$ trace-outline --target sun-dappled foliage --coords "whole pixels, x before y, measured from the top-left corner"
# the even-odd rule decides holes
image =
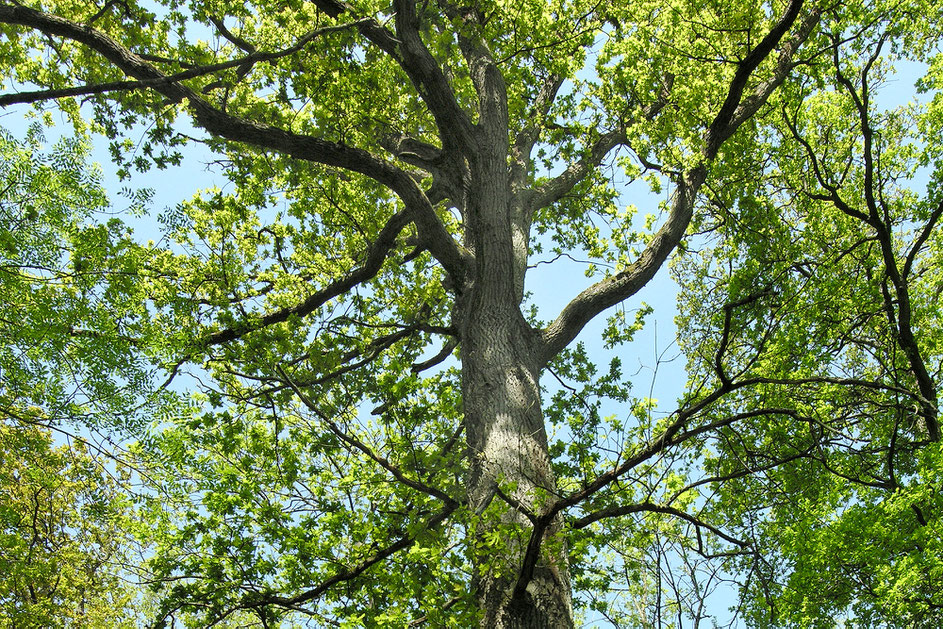
[[[66,518],[60,549],[34,561],[23,533],[9,552],[15,565],[84,583],[34,602],[49,613],[95,588],[115,586],[94,606],[160,627],[491,627],[886,626],[932,627],[943,606],[943,470],[938,394],[941,365],[941,100],[941,7],[919,0],[887,2],[506,1],[316,0],[49,2],[0,2],[0,106],[34,120],[2,137],[0,184],[0,425],[12,451],[37,463],[5,477],[16,514],[31,486],[50,494],[42,509],[69,518],[88,512],[87,529]],[[654,318],[672,316],[664,294],[669,267],[677,284],[677,345],[687,365],[661,401],[637,369]],[[97,468],[86,450],[49,440],[68,431],[113,457]],[[207,161],[218,185],[165,175],[199,168]],[[76,562],[128,560],[122,571],[80,570]],[[104,171],[129,187],[105,193]],[[552,278],[552,290],[534,289],[533,277]]]
[[[68,445],[53,447],[49,434],[38,428],[13,427],[0,422],[0,601],[0,626],[13,628],[104,627],[133,627],[132,600],[136,593],[122,575],[126,573],[130,540],[126,521],[130,505],[118,486],[122,478],[112,476],[86,449],[81,441]]]

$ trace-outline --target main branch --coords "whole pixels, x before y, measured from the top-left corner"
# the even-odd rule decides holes
[[[543,332],[543,349],[542,358],[545,364],[570,343],[589,321],[608,308],[621,302],[635,294],[651,280],[683,237],[691,220],[696,196],[707,175],[709,165],[716,156],[721,146],[745,121],[754,116],[791,71],[795,53],[819,21],[820,11],[814,10],[803,20],[793,36],[781,48],[777,63],[770,77],[744,96],[749,79],[762,62],[769,57],[797,19],[804,0],[792,0],[786,12],[768,34],[740,63],[727,91],[724,102],[705,134],[702,150],[702,161],[678,178],[668,219],[636,261],[629,268],[586,289],[570,302]]]
[[[385,186],[399,196],[423,237],[431,253],[455,279],[464,277],[469,254],[457,244],[435,212],[433,207],[415,180],[407,173],[390,162],[381,159],[364,150],[310,136],[297,134],[272,126],[244,119],[213,106],[192,89],[178,81],[169,81],[165,74],[105,33],[71,21],[23,6],[0,5],[0,22],[33,28],[49,36],[62,37],[83,45],[100,54],[118,69],[136,80],[148,82],[153,89],[173,102],[187,102],[197,126],[220,138],[282,153],[298,159],[322,164],[362,174]]]
[[[389,253],[395,245],[397,236],[410,221],[407,213],[403,211],[391,217],[369,249],[365,263],[360,267],[312,294],[299,303],[271,312],[253,321],[247,321],[237,326],[209,334],[200,343],[204,348],[234,341],[250,332],[283,322],[294,316],[303,317],[312,313],[330,300],[349,291],[353,287],[376,276]]]
[[[472,131],[473,125],[465,111],[460,107],[446,76],[420,38],[415,3],[409,0],[396,0],[395,35],[373,18],[359,22],[359,31],[366,39],[396,60],[424,101],[435,121],[447,150],[454,150],[473,146],[474,139]],[[340,0],[312,0],[317,7],[332,17],[355,12],[352,6]]]

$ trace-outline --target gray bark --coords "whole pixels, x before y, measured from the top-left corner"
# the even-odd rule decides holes
[[[568,565],[562,539],[555,544],[544,544],[532,577],[523,593],[514,594],[533,526],[529,515],[542,512],[556,493],[556,484],[551,470],[547,439],[540,404],[538,383],[539,373],[534,350],[535,335],[517,311],[502,307],[477,290],[468,308],[462,352],[464,406],[470,468],[467,483],[470,507],[481,516],[475,536],[477,542],[486,538],[498,528],[508,531],[498,557],[486,552],[477,556],[474,588],[483,614],[481,627],[572,627]],[[560,532],[558,523],[544,534],[544,542]]]
[[[535,519],[557,495],[540,401],[541,337],[524,319],[520,310],[527,259],[527,225],[510,181],[506,125],[497,112],[498,123],[490,129],[482,128],[478,147],[485,147],[471,167],[464,210],[475,261],[456,304],[456,319],[461,340],[462,383],[469,466],[467,484],[469,506],[479,517],[473,543],[479,543],[498,532],[503,537],[500,554],[492,552],[477,553],[473,586],[481,613],[482,628],[573,627],[569,572],[563,539],[545,545],[525,588],[518,587]],[[560,517],[544,532],[544,540],[560,535]]]

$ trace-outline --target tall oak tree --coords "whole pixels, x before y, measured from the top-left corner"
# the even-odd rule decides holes
[[[880,444],[865,454],[890,466],[882,491],[901,492],[899,453],[932,458],[939,440],[935,362],[907,281],[941,214],[933,199],[894,216],[881,199],[913,166],[886,156],[878,169],[869,73],[887,43],[898,57],[929,59],[938,41],[931,9],[918,3],[722,2],[412,2],[132,2],[1,2],[3,106],[56,104],[79,132],[105,135],[121,174],[174,164],[184,143],[203,142],[232,185],[202,192],[159,215],[163,238],[122,252],[127,266],[107,266],[101,276],[130,277],[108,333],[194,390],[190,407],[159,418],[140,446],[158,460],[166,501],[148,500],[141,515],[154,527],[153,583],[161,597],[158,625],[181,616],[206,625],[250,617],[266,627],[308,616],[322,624],[570,628],[575,623],[573,592],[608,587],[598,564],[609,560],[635,588],[638,560],[631,546],[667,537],[749,576],[743,594],[757,594],[754,619],[774,619],[790,591],[771,561],[795,552],[796,539],[757,531],[756,519],[814,526],[799,507],[776,509],[789,484],[820,489],[819,502],[840,513],[849,495],[829,494],[828,478],[868,485],[876,473],[845,439]],[[681,319],[692,378],[675,412],[656,422],[645,399],[633,398],[617,361],[601,376],[576,340],[592,320],[618,306],[603,331],[608,344],[627,344],[644,319],[627,320],[622,306],[648,284],[676,251],[691,300]],[[814,332],[830,313],[817,314],[804,348],[801,321],[836,285],[815,283],[817,267],[834,279],[852,259],[877,272],[881,291],[841,306],[840,321],[887,319],[890,329],[854,324],[845,336]],[[544,256],[589,258],[591,283],[544,323],[528,303],[526,274]],[[636,179],[668,191],[660,213],[641,228],[619,194]],[[663,604],[659,578],[655,614],[669,608],[701,618],[679,589]],[[924,526],[938,526],[922,484],[910,504]],[[884,372],[856,353],[874,345],[872,335],[890,344],[874,353]],[[601,417],[603,397],[626,404],[620,418]],[[900,228],[919,225],[910,250],[899,243]],[[868,584],[848,587],[846,601],[867,600]],[[572,394],[550,395],[546,375],[556,376]],[[928,585],[915,604],[939,606]],[[851,241],[863,229],[869,258]],[[852,361],[843,373],[825,357]],[[874,421],[835,425],[865,413]],[[814,231],[834,224],[842,237]],[[88,268],[72,256],[76,277]]]

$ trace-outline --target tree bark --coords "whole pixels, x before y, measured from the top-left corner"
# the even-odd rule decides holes
[[[523,595],[514,595],[533,524],[529,516],[540,513],[557,490],[551,467],[539,396],[539,372],[534,350],[534,333],[516,309],[499,308],[485,296],[476,296],[467,316],[462,349],[464,407],[469,463],[467,485],[470,507],[481,517],[477,520],[474,587],[482,615],[481,627],[572,627],[571,593],[565,547],[546,538],[542,555]],[[559,533],[560,525],[548,528],[547,538]],[[502,541],[498,546],[489,545],[488,538]]]
[[[524,595],[513,596],[533,525],[528,515],[538,514],[555,493],[556,487],[550,464],[547,439],[539,399],[539,370],[534,354],[534,333],[516,309],[498,308],[494,302],[486,306],[487,296],[476,296],[475,307],[469,309],[462,349],[464,408],[470,467],[467,482],[470,507],[480,516],[475,533],[476,568],[473,586],[482,612],[481,627],[570,627],[572,623],[570,584],[565,550],[561,544],[545,543],[543,553]],[[496,537],[501,540],[499,556],[494,556],[496,547],[486,541]],[[548,529],[548,537],[559,532],[559,525]]]
[[[557,496],[540,402],[541,336],[525,321],[520,309],[522,294],[521,279],[526,266],[526,243],[517,234],[528,226],[515,224],[514,198],[508,178],[506,153],[496,151],[473,165],[465,212],[474,244],[474,267],[455,307],[461,339],[462,384],[469,467],[466,485],[470,507],[477,515],[473,539],[475,563],[473,586],[481,613],[480,626],[490,628],[565,628],[573,626],[569,570],[559,517],[546,530],[539,560],[523,589],[519,579],[535,520]]]

